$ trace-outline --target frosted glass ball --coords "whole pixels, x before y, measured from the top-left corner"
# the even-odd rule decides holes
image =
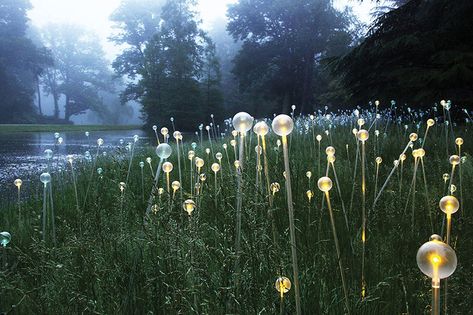
[[[194,201],[190,199],[186,199],[183,204],[183,209],[188,213],[189,217],[195,209],[196,207],[196,205]]]
[[[381,164],[382,162],[382,158],[381,157],[377,157],[375,161],[376,161],[377,164]]]
[[[204,166],[204,160],[200,158],[196,157],[195,162],[196,167],[200,168]]]
[[[330,156],[335,154],[335,148],[332,146],[328,146],[330,147],[327,147],[325,151],[326,155]]]
[[[279,277],[276,279],[275,286],[276,290],[281,294],[284,294],[290,291],[292,285],[290,280],[286,277]]]
[[[85,133],[86,138],[87,136],[88,138],[90,134],[87,130]]]
[[[422,245],[419,249],[416,256],[417,264],[420,270],[426,275],[431,278],[434,276],[434,268],[437,269],[437,275],[440,280],[448,277],[453,274],[457,266],[457,257],[455,251],[448,245],[439,240],[439,236],[433,235],[430,240]]]
[[[97,139],[97,145],[100,146],[104,144],[104,140],[102,138],[98,138],[100,139]]]
[[[327,192],[331,190],[333,184],[331,179],[328,177],[322,177],[318,180],[317,184],[319,189],[320,190],[324,192]]]
[[[360,141],[364,142],[369,139],[369,134],[367,130],[362,129],[357,132],[357,139]]]
[[[407,157],[406,154],[402,153],[404,154],[401,154],[399,158],[401,161],[405,161]]]
[[[353,128],[352,130],[352,134],[355,136],[357,136],[358,130],[357,128]]]
[[[43,184],[47,185],[46,184],[51,182],[51,175],[47,172],[40,174],[40,180]]]
[[[452,214],[458,211],[459,207],[459,202],[457,198],[453,196],[449,195],[448,196],[444,196],[439,202],[439,207],[441,211],[447,214],[449,213]]]
[[[195,151],[191,150],[189,151],[188,152],[188,159],[191,160],[195,157]]]
[[[157,131],[157,126],[155,125],[153,125],[152,128],[154,131]]]
[[[307,171],[306,173],[306,177],[310,179],[312,175],[312,172],[311,171]]]
[[[166,173],[170,173],[173,169],[173,166],[171,162],[165,162],[162,166],[162,170]]]
[[[463,145],[464,142],[462,138],[458,137],[460,138],[456,138],[455,142],[457,146],[459,146]]]
[[[176,130],[173,134],[173,136],[176,140],[180,140],[181,136],[181,132],[177,131]]]
[[[164,127],[160,129],[162,130],[160,131],[163,136],[167,135],[169,131],[168,132],[168,128]]]
[[[336,159],[335,155],[330,155],[328,156],[327,157],[327,161],[330,163],[334,163]]]
[[[11,234],[8,232],[0,232],[0,245],[3,245],[1,246],[6,247],[9,242],[10,244],[11,238]]]
[[[133,137],[133,141],[136,142],[139,140],[139,136],[138,135],[134,135]]]
[[[171,155],[172,151],[172,149],[170,145],[166,143],[162,143],[157,146],[156,151],[157,156],[161,159],[166,159]]]
[[[57,140],[58,144],[62,144],[64,140],[62,137],[59,137]]]
[[[99,176],[100,175],[103,173],[103,169],[99,167],[100,168],[96,168],[98,169],[96,170]]]
[[[319,133],[316,137],[316,139],[319,143],[322,139],[322,137]]]
[[[15,179],[14,181],[14,185],[19,188],[20,188],[22,184],[22,180],[20,179]]]
[[[457,155],[452,155],[451,157],[450,155],[449,161],[451,165],[457,165],[459,164],[461,160],[459,156]]]
[[[151,164],[152,160],[151,157],[147,157],[146,160],[147,163]]]
[[[276,182],[273,182],[270,186],[270,190],[272,191],[273,195],[277,192],[279,192],[280,188],[280,184]]]
[[[269,126],[263,121],[259,121],[261,122],[256,123],[254,127],[253,126],[253,131],[259,136],[264,136],[268,134],[269,130]]]
[[[417,133],[411,133],[409,136],[410,141],[415,142],[418,138],[418,137]]]
[[[139,167],[142,168],[143,168],[145,164],[143,163],[145,162],[141,161],[139,163]]]
[[[181,187],[181,185],[179,181],[173,181],[171,185],[173,190],[176,191]]]
[[[221,152],[217,152],[215,156],[217,160],[221,160],[223,156]]]
[[[45,156],[47,159],[51,159],[53,155],[53,151],[49,149],[46,149],[44,152]]]
[[[254,120],[252,116],[245,112],[238,112],[233,118],[232,123],[235,130],[243,134],[244,134],[250,130],[253,124]]]
[[[434,119],[428,119],[427,121],[427,125],[430,127],[432,127],[435,123]]]
[[[55,134],[54,132],[54,138],[57,139],[61,136],[60,135],[57,131]]]
[[[220,164],[218,163],[213,163],[211,166],[212,171],[215,173],[217,173],[220,169]]]
[[[285,136],[289,135],[292,131],[294,127],[294,124],[292,118],[287,115],[283,114],[282,114],[275,117],[272,123],[272,128],[275,134],[279,136]]]

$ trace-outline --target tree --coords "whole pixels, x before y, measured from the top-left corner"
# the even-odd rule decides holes
[[[112,85],[111,79],[112,75],[108,68],[100,42],[95,35],[73,25],[67,25],[51,24],[42,30],[43,42],[50,51],[54,61],[54,66],[48,68],[42,80],[45,92],[52,95],[54,102],[54,115],[56,119],[59,118],[59,100],[63,94],[65,101],[65,109],[64,118],[69,121],[71,116],[84,113],[87,109],[98,110],[103,104],[98,92],[103,91],[112,91]]]
[[[412,103],[418,106],[428,106],[441,99],[451,99],[464,104],[473,105],[473,42],[471,38],[473,10],[473,2],[468,0],[451,1],[445,0],[430,1],[422,0],[412,0],[398,8],[383,15],[376,20],[364,42],[340,60],[336,68],[336,74],[342,77],[343,85],[352,101],[363,102],[375,98],[388,100],[395,99],[400,103]]]
[[[154,7],[151,20],[146,14],[141,21],[136,14],[125,15],[116,13],[111,17],[124,28],[117,43],[126,43],[131,46],[116,59],[113,65],[118,75],[127,75],[130,81],[122,96],[123,101],[138,100],[142,103],[144,117],[148,125],[155,124],[164,125],[169,122],[168,117],[174,117],[177,125],[182,129],[192,129],[210,113],[221,114],[220,108],[222,100],[219,88],[220,78],[219,64],[216,55],[215,46],[205,32],[200,29],[196,14],[193,10],[195,0],[169,0],[162,7],[158,6]],[[134,8],[135,3],[126,0],[119,9],[119,13],[124,6],[131,12],[141,12],[141,7]],[[132,29],[136,25],[141,25],[142,31],[136,32]],[[153,37],[148,36],[154,32]]]
[[[242,91],[250,93],[254,101],[250,110],[258,115],[267,114],[274,110],[288,112],[290,104],[299,104],[302,111],[311,111],[314,100],[314,69],[329,54],[328,48],[333,41],[337,41],[342,37],[349,38],[345,43],[345,48],[349,47],[352,41],[350,37],[349,22],[347,18],[347,12],[338,12],[332,5],[331,0],[245,0],[231,6],[228,13],[229,19],[228,30],[233,36],[235,40],[242,40],[244,45],[235,59],[234,73],[237,77]],[[262,108],[261,102],[266,103],[266,108]]]
[[[28,20],[26,15],[27,11],[31,7],[29,1],[23,0],[1,0],[0,5],[0,98],[1,99],[0,106],[2,114],[0,117],[0,123],[14,122],[18,123],[33,122],[36,120],[36,113],[33,103],[33,99],[38,78],[42,74],[44,67],[51,63],[47,51],[34,45],[32,41],[26,37],[27,23]]]

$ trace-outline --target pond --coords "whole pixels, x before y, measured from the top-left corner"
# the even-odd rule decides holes
[[[39,180],[39,174],[47,169],[47,161],[44,154],[45,149],[51,149],[54,153],[52,164],[63,165],[67,155],[84,155],[85,151],[89,150],[93,155],[96,150],[96,142],[98,138],[104,139],[103,151],[111,151],[120,143],[120,139],[123,139],[125,144],[133,141],[133,135],[139,135],[143,146],[149,144],[149,139],[143,130],[137,129],[135,130],[125,130],[97,131],[91,132],[87,138],[84,132],[61,132],[60,135],[63,139],[63,143],[58,146],[53,132],[12,132],[0,133],[0,198],[5,201],[7,196],[14,197],[16,188],[13,184],[14,179],[21,178],[24,184],[23,188],[28,189],[28,185],[29,181]]]

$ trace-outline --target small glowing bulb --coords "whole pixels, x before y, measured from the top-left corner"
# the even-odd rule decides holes
[[[331,156],[335,154],[335,148],[331,146],[330,146],[328,147],[327,147],[325,151],[327,155],[327,156]]]
[[[206,148],[205,151],[208,156],[211,152],[210,148]]]
[[[231,132],[233,137],[236,137],[238,135],[238,131],[236,130],[232,130],[232,132]]]
[[[240,167],[240,161],[239,160],[235,160],[234,163],[235,168],[238,170]]]
[[[292,132],[294,125],[292,118],[290,116],[283,114],[282,114],[275,117],[272,123],[272,128],[275,134],[279,136],[286,136],[290,134]]]
[[[181,185],[179,181],[173,181],[171,185],[173,190],[173,192],[176,192],[179,188],[180,190]]]
[[[459,156],[457,155],[454,155],[450,156],[449,160],[450,164],[455,166],[459,164],[460,162],[461,161]]]
[[[164,193],[164,189],[162,187],[158,189],[158,194],[161,195]]]
[[[427,122],[427,126],[430,127],[431,127],[435,124],[435,120],[433,119],[428,119]]]
[[[62,144],[64,140],[62,137],[59,137],[57,140],[58,144]]]
[[[327,157],[327,161],[330,163],[334,163],[336,159],[335,155],[330,155],[328,156]]]
[[[168,159],[172,152],[172,149],[170,145],[166,143],[162,143],[157,146],[156,151],[157,156],[161,159]]]
[[[46,149],[44,152],[45,156],[48,160],[52,158],[53,154],[53,151],[49,149]]]
[[[217,160],[221,161],[221,160],[223,156],[221,152],[217,152],[215,156]]]
[[[364,142],[369,139],[369,134],[367,130],[362,129],[358,131],[357,136],[358,140]]]
[[[189,160],[193,160],[193,159],[195,156],[195,151],[191,150],[189,151],[188,152],[188,158]]]
[[[206,175],[207,174],[203,173],[199,175],[199,179],[202,183],[203,182],[206,180]]]
[[[462,138],[458,137],[457,139],[456,137],[455,143],[457,146],[461,146],[464,142]]]
[[[332,185],[332,180],[328,177],[322,177],[318,180],[317,184],[320,191],[327,192],[331,190],[333,183]]]
[[[125,182],[120,182],[119,185],[120,191],[123,193],[126,187],[126,186]]]
[[[382,163],[382,158],[381,157],[377,157],[376,160],[375,160],[378,165]]]
[[[444,196],[439,202],[439,207],[441,211],[447,214],[452,214],[458,211],[459,207],[459,202],[457,198],[453,196],[449,195],[448,196]]]
[[[291,288],[291,281],[286,277],[278,277],[275,283],[275,289],[279,292],[281,297],[288,292]]]
[[[51,182],[51,175],[47,172],[40,174],[40,181],[45,185]]]
[[[168,132],[168,128],[164,127],[160,129],[160,131],[163,136],[166,136],[167,135],[169,131]]]
[[[195,158],[195,163],[196,167],[200,169],[201,168],[203,167],[205,163],[204,164],[204,160],[198,157]]]
[[[0,232],[0,246],[1,244],[4,248],[5,247],[10,243],[11,239],[11,234],[8,232],[3,231],[5,232]]]
[[[104,144],[104,140],[102,138],[98,138],[100,139],[97,139],[97,144],[98,146],[102,146]]]
[[[152,128],[154,131],[157,131],[157,126],[155,125],[153,125]]]
[[[152,160],[151,157],[147,157],[146,160],[147,163],[150,164],[151,164]]]
[[[255,119],[252,116],[245,112],[238,112],[233,118],[232,122],[234,129],[242,134],[246,134],[251,128]]]
[[[316,137],[316,139],[319,143],[322,139],[322,137],[319,133]]]
[[[399,158],[400,160],[401,161],[405,161],[407,157],[405,153],[401,154]]]
[[[190,199],[186,199],[183,204],[183,209],[188,213],[189,217],[195,209],[196,207],[196,205],[194,201]]]
[[[232,139],[230,142],[230,145],[233,147],[237,146],[236,145],[236,140]]]
[[[457,190],[456,185],[452,184],[451,186],[450,184],[450,192],[453,193]]]
[[[418,138],[418,137],[417,133],[411,133],[409,136],[410,141],[415,142]]]
[[[315,194],[311,191],[313,190],[307,190],[306,192],[307,198],[308,196],[309,202],[310,202],[314,195]]]
[[[363,118],[359,118],[357,121],[357,123],[360,128],[365,124],[365,120]]]
[[[211,166],[212,171],[216,174],[220,169],[220,164],[218,163],[213,163]]]
[[[16,179],[14,180],[14,184],[19,190],[22,184],[22,180],[20,179]]]
[[[138,135],[134,135],[133,137],[133,141],[136,143],[139,139],[139,136]]]
[[[306,176],[309,180],[311,178],[312,174],[312,172],[311,171],[307,171],[306,174]]]
[[[163,172],[168,173],[170,173],[173,169],[173,164],[170,162],[165,162],[164,164],[163,162],[162,168]]]
[[[254,127],[253,126],[253,131],[259,136],[264,136],[268,134],[269,130],[269,126],[263,121],[259,121],[261,122],[256,123]]]
[[[358,129],[354,128],[352,129],[352,133],[356,138],[358,131]]]
[[[270,186],[270,190],[271,190],[273,197],[275,194],[276,193],[280,191],[280,184],[276,182],[273,182]]]
[[[281,146],[281,140],[279,139],[277,139],[276,143],[278,148]]]

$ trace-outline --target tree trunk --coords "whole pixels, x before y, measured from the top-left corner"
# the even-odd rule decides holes
[[[59,109],[58,100],[58,96],[56,91],[53,92],[54,108],[54,117],[55,119],[59,119]]]
[[[65,112],[65,120],[68,121],[70,120],[71,113],[70,112],[69,96],[67,95],[66,95]]]
[[[41,92],[40,87],[39,78],[37,78],[37,83],[36,81],[37,85],[36,87],[37,89],[37,97],[39,113],[42,117],[43,113],[42,112],[41,95]]]

